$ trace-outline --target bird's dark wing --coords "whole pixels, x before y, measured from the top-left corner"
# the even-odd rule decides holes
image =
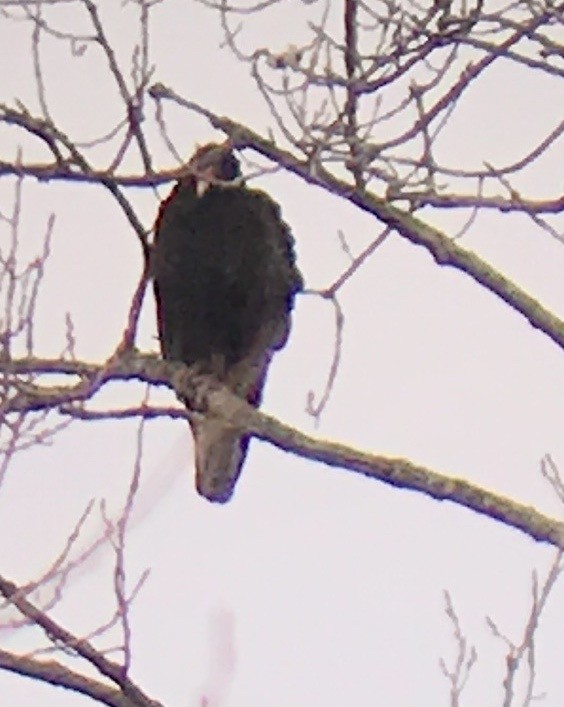
[[[281,218],[279,206],[264,192],[238,187],[230,188],[212,184],[200,198],[190,184],[176,187],[161,209],[156,226],[156,243],[152,261],[159,333],[163,354],[167,358],[182,361],[216,377],[240,397],[258,408],[267,371],[274,352],[286,343],[290,327],[290,315],[295,295],[303,286],[301,276],[296,266],[292,237],[288,227]],[[231,495],[246,455],[249,438],[236,432],[223,421],[209,417],[198,417],[191,423],[195,441],[197,487],[200,493],[213,501],[225,502]]]

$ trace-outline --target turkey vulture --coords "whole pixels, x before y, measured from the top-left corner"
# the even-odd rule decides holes
[[[187,171],[161,206],[155,226],[155,240],[151,263],[157,312],[158,330],[163,358],[181,361],[201,373],[212,375],[253,406],[259,406],[269,364],[275,351],[283,347],[289,335],[290,317],[295,295],[304,285],[295,263],[294,241],[288,227],[281,218],[279,206],[264,192],[246,187],[242,181],[239,164],[229,144],[209,144],[198,149],[188,165]],[[249,439],[216,418],[196,414],[190,422],[194,438],[197,491],[211,501],[226,502],[231,496],[246,455]]]

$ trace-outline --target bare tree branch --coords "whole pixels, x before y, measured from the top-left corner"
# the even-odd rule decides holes
[[[87,641],[75,636],[35,607],[32,603],[25,598],[25,592],[12,582],[0,576],[0,593],[25,616],[38,626],[42,628],[50,639],[58,641],[96,668],[100,674],[109,679],[119,687],[123,695],[129,699],[131,704],[143,707],[160,707],[158,703],[147,697],[125,674],[122,666],[107,659]],[[40,672],[38,661],[33,661],[33,664],[28,664],[26,668]],[[71,680],[78,676],[72,674],[65,676]]]
[[[447,679],[450,685],[450,707],[460,707],[461,703],[460,699],[463,691],[468,681],[471,672],[477,661],[477,652],[474,646],[469,646],[466,638],[463,633],[458,616],[456,612],[449,591],[444,591],[445,608],[445,612],[452,625],[457,648],[457,655],[453,669],[448,668],[444,659],[440,659],[440,664],[441,670]]]
[[[151,700],[143,702],[125,695],[120,689],[114,688],[80,674],[54,660],[42,661],[25,656],[16,655],[0,649],[0,668],[10,672],[82,694],[109,707],[157,707],[158,703]]]
[[[536,674],[535,640],[540,619],[552,590],[557,580],[561,575],[564,569],[562,562],[562,551],[560,550],[556,555],[547,575],[539,591],[539,585],[537,573],[533,572],[532,591],[532,602],[530,614],[520,643],[516,644],[505,635],[491,618],[487,617],[487,623],[494,636],[501,639],[508,646],[508,652],[506,656],[506,674],[503,682],[504,690],[504,696],[503,707],[511,707],[515,702],[517,690],[516,679],[523,666],[526,673],[525,695],[521,703],[524,707],[529,707],[535,701],[543,697],[534,693]],[[526,658],[526,666],[522,665]]]
[[[181,363],[164,361],[153,355],[142,355],[131,352],[121,357],[115,357],[102,366],[78,361],[63,362],[55,360],[29,358],[0,363],[0,371],[13,375],[36,373],[60,373],[81,376],[79,383],[69,386],[43,386],[26,384],[3,408],[3,417],[24,411],[58,409],[67,414],[69,404],[89,399],[106,383],[113,380],[136,380],[153,385],[171,387],[178,394],[189,401],[193,410],[225,419],[235,428],[243,430],[288,452],[335,467],[351,471],[396,487],[414,490],[441,501],[447,500],[515,528],[536,540],[564,548],[564,523],[543,515],[531,507],[521,504],[460,479],[437,472],[408,460],[369,453],[337,443],[311,437],[250,406],[218,383],[204,376],[196,375]],[[143,405],[139,410],[139,417],[154,417]]]
[[[66,545],[40,579],[21,587],[0,576],[0,592],[22,625],[40,626],[51,644],[24,656],[0,651],[0,668],[77,692],[111,707],[159,707],[129,679],[132,633],[130,607],[149,571],[132,582],[126,574],[126,532],[140,481],[145,421],[161,417],[186,420],[205,413],[287,452],[458,505],[516,529],[534,539],[564,549],[564,524],[530,507],[406,459],[378,455],[305,434],[252,407],[218,383],[186,367],[135,351],[136,335],[148,279],[152,229],[141,222],[126,189],[153,189],[187,174],[166,110],[171,102],[203,118],[224,134],[235,148],[251,150],[280,168],[375,217],[381,235],[355,258],[346,244],[351,263],[327,288],[312,293],[329,300],[335,311],[334,351],[328,379],[319,399],[309,396],[308,411],[318,419],[329,398],[338,372],[345,316],[339,300],[341,290],[391,232],[425,249],[438,264],[459,270],[494,294],[564,350],[564,321],[460,242],[483,210],[525,215],[540,235],[564,243],[556,218],[564,212],[564,195],[559,184],[546,192],[526,192],[520,185],[551,160],[564,134],[564,123],[558,114],[540,137],[524,131],[515,152],[503,163],[484,155],[465,166],[441,161],[443,142],[464,99],[494,67],[532,73],[551,83],[564,77],[562,33],[564,13],[562,0],[508,1],[495,6],[482,0],[421,2],[342,0],[341,4],[302,2],[303,25],[298,45],[276,46],[281,36],[260,47],[248,29],[281,0],[198,0],[217,16],[225,50],[247,71],[251,86],[268,111],[272,125],[261,134],[158,83],[149,88],[153,76],[150,10],[162,0],[124,0],[119,7],[133,6],[132,39],[126,48],[113,44],[103,5],[92,0],[0,0],[0,16],[26,27],[34,109],[8,96],[0,106],[0,127],[26,141],[24,155],[0,160],[0,177],[17,178],[12,214],[0,213],[0,226],[10,229],[0,248],[0,294],[3,298],[0,334],[0,483],[16,451],[49,442],[62,427],[75,420],[140,419],[132,478],[117,521],[99,504],[105,531],[75,559],[71,552],[94,505],[91,501],[68,537]],[[55,221],[48,219],[43,251],[21,268],[16,257],[24,178],[103,186],[123,212],[143,251],[143,264],[120,339],[108,361],[97,364],[77,359],[73,322],[67,314],[66,340],[59,359],[35,356],[34,314]],[[56,116],[48,49],[53,44],[64,48],[72,62],[90,52],[103,59],[105,76],[117,99],[118,112],[93,134],[74,136]],[[72,571],[106,540],[114,548],[114,613],[103,625],[78,638],[46,614],[59,601]],[[527,677],[523,705],[534,701],[535,638],[541,612],[562,569],[560,554],[542,587],[534,575],[531,612],[521,642],[512,642],[490,621],[490,628],[507,644],[504,705],[515,703],[518,671]],[[453,667],[440,664],[449,683],[451,707],[458,706],[475,659],[447,592],[444,599],[458,649]],[[98,393],[113,381],[133,381],[145,388],[137,403],[117,408],[100,407]],[[38,654],[64,651],[86,662],[102,676],[98,681],[80,674],[61,662],[39,660]],[[149,404],[150,386],[166,386],[188,401],[188,408]],[[461,226],[450,234],[434,226],[429,210],[459,210]],[[542,473],[559,498],[564,498],[564,486],[557,464],[547,455],[542,462]],[[118,627],[120,663],[108,660],[109,651],[94,647],[106,631]],[[156,136],[172,159],[175,168],[157,170],[150,138]],[[61,22],[61,7],[76,9],[86,27],[76,31]],[[51,589],[49,601],[37,606],[31,598],[38,587]],[[155,115],[147,114],[147,94],[154,99]],[[267,172],[261,159],[257,169],[246,180]],[[27,144],[41,148],[40,157],[27,153]]]
[[[400,235],[416,245],[424,247],[439,265],[451,267],[467,274],[478,283],[496,295],[527,319],[530,324],[544,333],[561,348],[564,348],[564,322],[542,306],[540,302],[532,297],[474,253],[464,249],[436,228],[407,212],[401,210],[384,199],[364,190],[357,190],[351,185],[338,179],[318,164],[312,169],[310,164],[298,160],[290,153],[246,127],[225,117],[221,117],[193,102],[185,100],[163,85],[155,85],[150,90],[150,95],[157,100],[168,99],[207,118],[214,127],[224,132],[237,147],[251,148],[295,174],[310,184],[314,184],[356,205],[362,210],[372,214]]]

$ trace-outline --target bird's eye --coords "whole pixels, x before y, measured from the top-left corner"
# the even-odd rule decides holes
[[[231,181],[237,179],[241,174],[240,167],[239,163],[237,159],[232,153],[228,153],[224,157],[221,168],[222,173],[221,178],[227,181]]]

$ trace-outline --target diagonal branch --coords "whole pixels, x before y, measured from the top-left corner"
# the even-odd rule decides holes
[[[68,414],[68,404],[88,398],[105,383],[114,380],[136,380],[155,385],[166,385],[188,401],[193,410],[226,420],[235,428],[245,431],[284,450],[329,466],[354,472],[396,487],[413,490],[440,501],[447,500],[519,530],[534,539],[564,549],[564,523],[544,515],[532,508],[470,483],[404,459],[365,452],[345,445],[309,436],[252,407],[215,381],[195,374],[181,363],[163,361],[154,355],[143,355],[129,352],[102,365],[77,361],[67,362],[29,358],[0,363],[0,371],[14,375],[45,372],[79,375],[84,379],[76,386],[34,386],[14,397],[4,415],[24,410],[61,409],[63,414]],[[143,406],[133,413],[145,417],[155,417],[151,407]],[[163,409],[162,414],[167,415],[170,411]]]
[[[441,231],[409,213],[394,206],[385,199],[365,190],[358,190],[352,185],[335,177],[318,163],[314,167],[308,162],[302,162],[270,140],[242,125],[182,98],[161,83],[150,88],[150,95],[157,100],[168,99],[207,118],[214,127],[224,132],[236,147],[253,149],[306,181],[349,201],[368,213],[372,214],[407,240],[426,249],[439,265],[449,266],[463,272],[507,303],[512,308],[526,318],[531,325],[544,333],[561,348],[564,349],[564,322],[476,254],[461,247]]]
[[[156,707],[157,703],[151,701],[143,703],[131,699],[119,690],[103,683],[75,672],[57,661],[42,661],[26,656],[16,655],[0,649],[0,669],[8,671],[26,677],[77,692],[86,696],[109,707],[142,707],[150,705]]]
[[[137,705],[141,707],[159,707],[157,703],[148,698],[124,673],[122,666],[107,659],[87,641],[75,636],[40,610],[26,598],[24,590],[0,575],[0,594],[36,625],[42,628],[50,638],[56,642],[60,642],[84,659],[99,671],[98,672],[115,683],[129,700],[129,705]]]
[[[6,105],[0,103],[0,123],[5,123],[9,125],[16,125],[45,141],[55,156],[57,170],[68,175],[77,173],[77,167],[83,175],[92,175],[92,166],[68,136],[48,120],[36,118],[23,109],[15,110]],[[111,175],[107,175],[96,181],[110,191],[123,211],[134,230],[140,242],[145,259],[148,259],[149,248],[146,230],[139,220],[129,201],[125,197],[117,184]],[[60,144],[69,152],[70,160],[65,159],[59,148]],[[15,173],[19,174],[17,164]],[[5,167],[5,163],[0,163],[0,166]],[[71,164],[75,169],[71,170]]]
[[[151,164],[151,158],[140,123],[142,118],[140,105],[136,105],[136,101],[130,95],[124,78],[116,58],[114,50],[107,38],[95,3],[90,0],[83,0],[96,32],[96,40],[102,48],[108,61],[110,72],[116,80],[120,95],[126,107],[129,127],[137,143],[145,171],[149,173],[152,169]]]

